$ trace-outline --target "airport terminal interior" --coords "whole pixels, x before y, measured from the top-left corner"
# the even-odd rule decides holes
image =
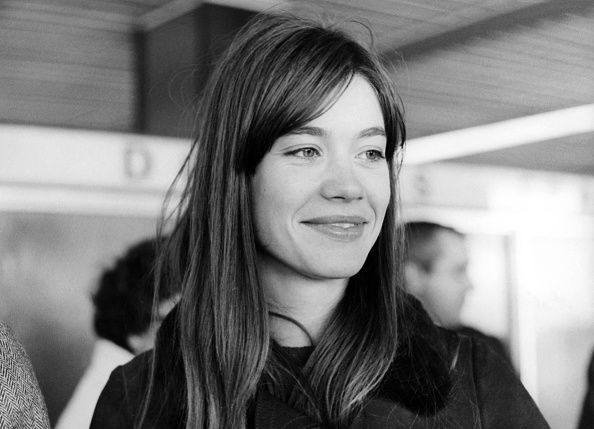
[[[594,345],[594,2],[575,0],[365,0],[286,0],[21,0],[0,2],[0,322],[10,326],[27,349],[47,405],[51,423],[55,424],[89,362],[94,341],[91,296],[102,270],[134,242],[154,235],[160,218],[175,202],[180,190],[173,187],[169,206],[163,200],[187,154],[194,130],[193,113],[212,65],[237,31],[256,14],[279,10],[337,20],[357,19],[366,25],[346,23],[374,45],[394,81],[404,108],[408,136],[400,174],[400,210],[404,220],[427,220],[451,225],[466,235],[472,285],[461,312],[464,323],[500,339],[509,352],[514,369],[553,429],[575,429],[587,386],[587,369]]]

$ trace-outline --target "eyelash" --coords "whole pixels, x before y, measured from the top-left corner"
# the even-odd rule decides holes
[[[300,153],[302,154],[301,158],[310,159],[320,155],[318,150],[314,148],[310,147],[305,147],[290,151],[286,154],[296,156]],[[311,151],[316,153],[312,156],[303,156],[305,151]]]
[[[310,147],[298,148],[300,149],[293,150],[287,153],[289,155],[296,156],[301,153],[302,155],[298,157],[306,159],[311,159],[316,157],[320,155],[318,150],[314,148]],[[367,158],[368,161],[373,162],[378,162],[386,159],[384,151],[371,149],[362,152],[368,156],[372,154],[378,158],[372,159]],[[305,151],[309,151],[314,152],[311,156],[305,156]]]

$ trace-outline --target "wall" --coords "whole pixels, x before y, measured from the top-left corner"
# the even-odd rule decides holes
[[[164,195],[187,153],[188,142],[173,139],[144,137],[125,134],[105,133],[26,127],[0,126],[0,262],[0,321],[12,327],[29,354],[47,402],[51,423],[55,423],[89,361],[93,340],[91,295],[101,272],[132,244],[141,239],[154,235]]]
[[[89,362],[93,341],[91,296],[101,271],[112,263],[116,257],[137,240],[155,235],[155,219],[146,217],[89,215],[72,213],[48,213],[6,212],[0,211],[0,320],[13,328],[29,354],[47,404],[51,421],[53,425]]]

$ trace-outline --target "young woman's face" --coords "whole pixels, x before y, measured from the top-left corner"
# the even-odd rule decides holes
[[[378,236],[390,198],[390,183],[388,163],[385,158],[386,141],[382,111],[374,91],[364,78],[356,76],[334,105],[322,115],[290,133],[277,139],[258,166],[252,181],[252,191],[257,239],[260,246],[259,262],[267,270],[272,270],[278,274],[298,275],[316,279],[335,279],[351,277],[359,271]]]

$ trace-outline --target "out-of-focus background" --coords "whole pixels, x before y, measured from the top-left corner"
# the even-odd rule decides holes
[[[475,286],[464,307],[464,322],[501,338],[510,349],[514,366],[554,429],[575,428],[585,388],[587,360],[594,345],[594,2],[587,0],[365,0],[267,1],[117,0],[6,0],[0,3],[0,320],[12,327],[29,352],[54,424],[89,360],[93,341],[91,295],[101,271],[134,242],[154,234],[164,194],[187,153],[198,95],[214,60],[236,30],[257,12],[275,8],[340,17],[360,17],[374,29],[376,44],[397,85],[405,107],[409,138],[402,175],[402,211],[406,219],[426,219],[447,223],[469,234],[470,275]]]

